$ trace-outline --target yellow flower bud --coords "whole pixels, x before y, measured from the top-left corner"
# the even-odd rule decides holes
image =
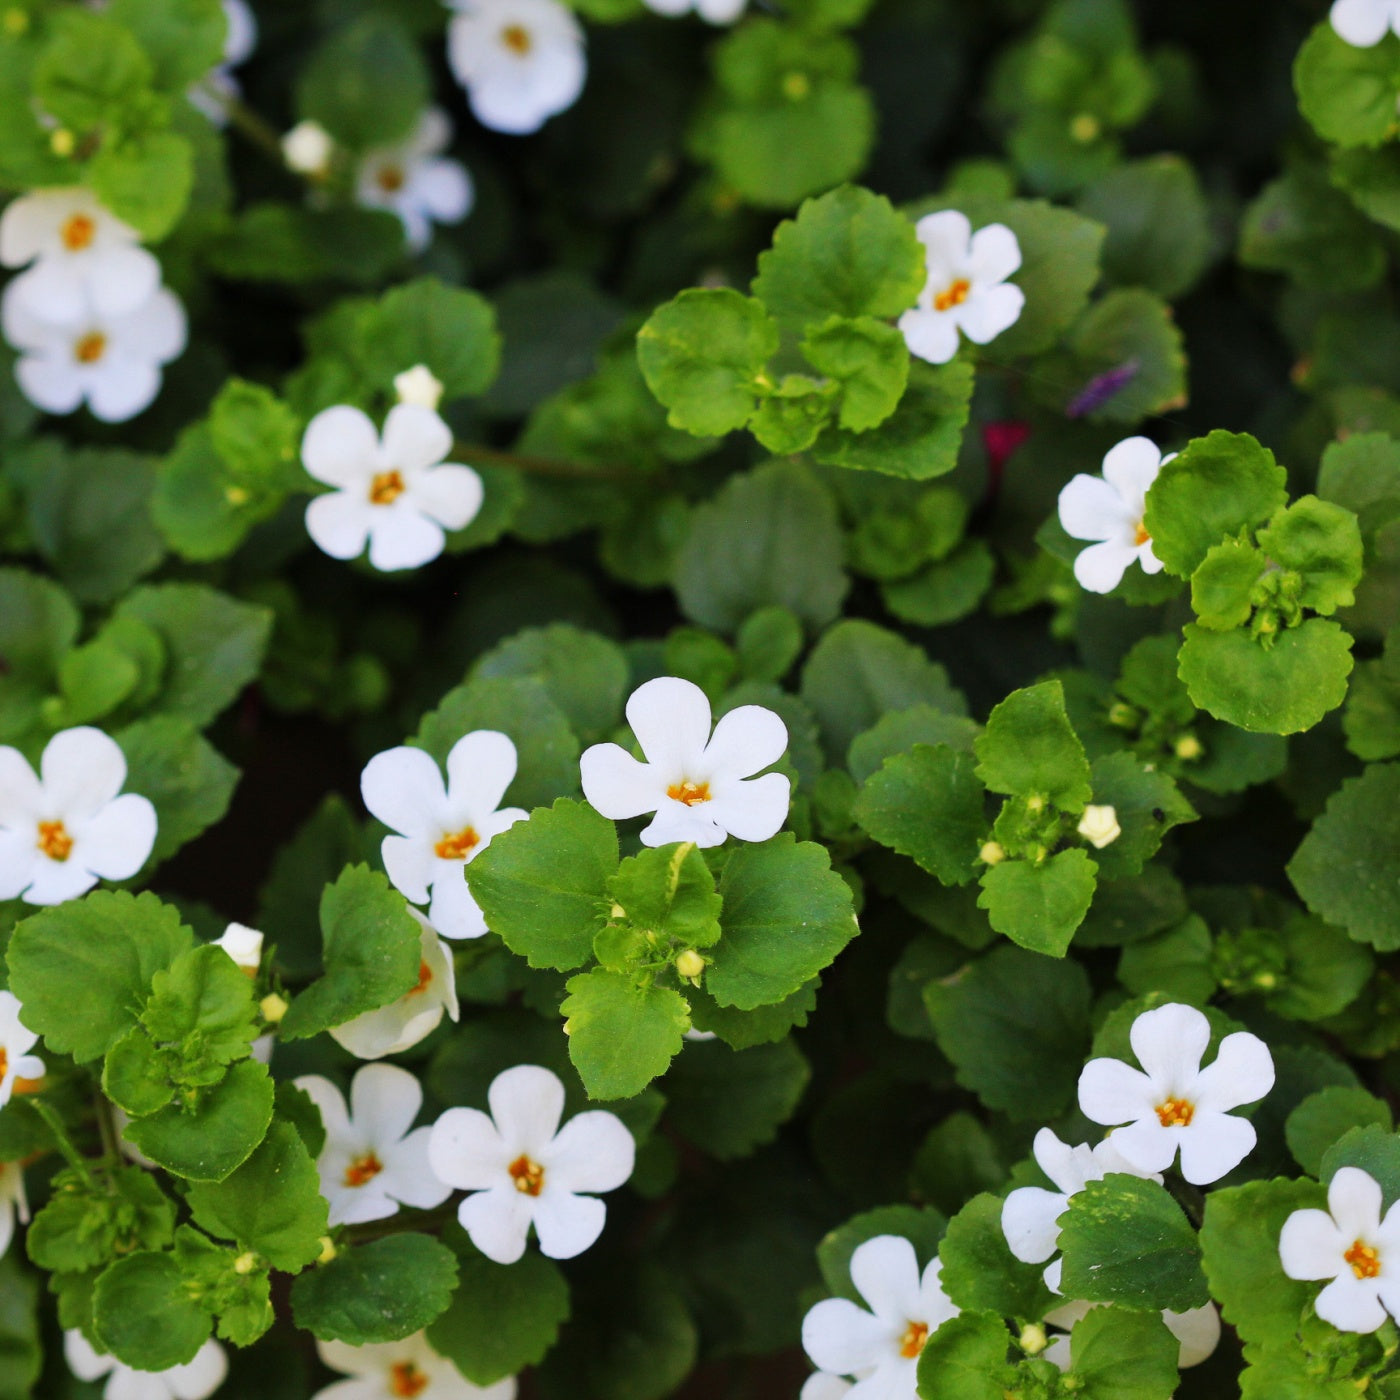
[[[61,158],[65,158],[72,155],[76,147],[76,138],[70,130],[61,127],[54,130],[50,136],[50,146],[53,153]]]
[[[338,1253],[334,1242],[330,1236],[323,1236],[320,1241],[322,1248],[317,1260],[318,1264],[327,1264],[336,1258]]]
[[[1204,754],[1204,747],[1199,739],[1192,735],[1184,735],[1175,742],[1175,753],[1178,759],[1188,762],[1199,759]]]
[[[995,866],[1006,858],[1005,848],[997,841],[988,841],[981,846],[979,853],[979,859],[989,866]]]
[[[257,1264],[257,1255],[250,1250],[238,1256],[234,1262],[233,1269],[236,1274],[245,1275],[253,1271]]]
[[[678,955],[675,960],[675,965],[678,975],[685,979],[693,981],[701,976],[706,965],[705,959],[693,949],[687,949]]]
[[[276,993],[270,993],[259,1002],[260,1012],[264,1020],[270,1024],[278,1024],[284,1017],[289,1005],[285,999]]]

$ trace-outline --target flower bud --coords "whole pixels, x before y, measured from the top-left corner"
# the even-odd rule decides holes
[[[989,866],[995,866],[1006,858],[1005,848],[997,841],[988,841],[981,846],[979,853],[979,859]]]
[[[416,405],[436,411],[443,395],[444,387],[441,381],[436,378],[426,365],[419,364],[395,376],[393,383],[400,403]]]
[[[238,1256],[232,1266],[235,1273],[239,1275],[246,1275],[254,1270],[257,1263],[257,1256],[251,1250]]]
[[[320,1264],[329,1263],[337,1257],[338,1252],[331,1236],[323,1236],[320,1241],[321,1245],[321,1252],[316,1262]]]
[[[58,127],[50,134],[50,147],[54,155],[63,158],[71,156],[76,148],[76,139],[72,131],[63,127]]]
[[[326,174],[334,148],[333,139],[323,126],[314,121],[306,120],[299,123],[282,137],[283,157],[288,167],[298,173],[318,178]]]
[[[260,1001],[259,1008],[264,1021],[270,1024],[279,1024],[285,1015],[289,1004],[284,998],[275,993],[270,993]]]
[[[1176,740],[1175,753],[1178,759],[1189,762],[1199,759],[1204,754],[1204,747],[1199,739],[1193,735],[1187,734]]]
[[[1109,845],[1121,835],[1121,828],[1117,820],[1115,808],[1111,805],[1091,806],[1086,807],[1077,828],[1078,833],[1084,837],[1097,849],[1101,849]]]
[[[678,955],[675,960],[675,965],[678,975],[689,981],[694,981],[700,977],[706,965],[705,959],[693,949],[687,949]]]
[[[1032,1323],[1023,1327],[1018,1339],[1018,1343],[1022,1350],[1031,1356],[1035,1356],[1044,1351],[1048,1343],[1048,1337],[1042,1325]]]

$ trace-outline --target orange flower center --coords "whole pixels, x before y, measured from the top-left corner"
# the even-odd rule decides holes
[[[1141,546],[1147,543],[1151,540],[1150,534],[1146,529],[1142,521],[1139,521],[1135,528],[1135,545]]]
[[[73,838],[67,833],[64,823],[60,820],[53,821],[39,821],[37,848],[50,859],[60,862],[66,861],[70,856],[74,843]]]
[[[437,857],[446,860],[464,860],[480,843],[480,837],[470,825],[456,833],[444,835],[435,845],[434,850]]]
[[[406,486],[401,473],[396,469],[376,474],[372,479],[369,495],[371,503],[377,505],[389,505],[405,491]]]
[[[412,1362],[397,1362],[390,1369],[390,1390],[394,1396],[410,1400],[420,1394],[429,1384],[429,1377]]]
[[[383,1164],[372,1150],[350,1161],[345,1170],[343,1178],[345,1186],[358,1188],[365,1185],[383,1170]]]
[[[900,1354],[907,1359],[917,1358],[925,1347],[929,1334],[929,1328],[925,1323],[910,1321],[901,1341]]]
[[[400,167],[392,165],[384,165],[380,170],[377,176],[377,183],[384,192],[391,194],[396,193],[402,189],[406,182],[404,172]]]
[[[1381,1265],[1378,1252],[1372,1247],[1357,1239],[1343,1256],[1346,1263],[1350,1265],[1357,1280],[1375,1278],[1381,1273]]]
[[[424,959],[420,964],[417,983],[404,995],[411,996],[423,994],[433,980],[433,972]]]
[[[92,331],[83,336],[75,342],[73,351],[74,357],[80,364],[93,364],[102,359],[107,347],[107,338],[102,332]]]
[[[0,1046],[0,1080],[3,1080],[8,1070],[8,1055],[5,1047]]]
[[[503,45],[516,55],[523,57],[531,52],[533,43],[530,33],[524,26],[513,24],[503,28],[500,33],[500,38]]]
[[[1194,1115],[1194,1105],[1189,1101],[1178,1098],[1169,1098],[1155,1108],[1160,1123],[1163,1127],[1190,1126]]]
[[[933,300],[934,309],[940,312],[946,312],[965,303],[970,296],[971,284],[968,279],[960,278],[954,281],[942,292],[937,294]]]
[[[688,780],[680,782],[667,788],[667,796],[688,806],[693,806],[710,800],[711,796],[708,782],[694,783]]]
[[[508,1166],[509,1173],[518,1192],[537,1198],[544,1188],[545,1171],[542,1165],[536,1162],[527,1155],[523,1154]]]
[[[63,224],[60,235],[64,245],[70,252],[79,252],[86,249],[93,243],[96,233],[96,221],[86,214],[77,213],[70,216]]]

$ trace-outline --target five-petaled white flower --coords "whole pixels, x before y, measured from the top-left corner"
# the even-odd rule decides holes
[[[787,728],[774,712],[756,705],[739,706],[722,717],[711,732],[711,707],[702,689],[682,678],[660,677],[642,684],[628,700],[625,712],[647,761],[641,762],[614,743],[592,745],[581,757],[582,788],[587,801],[608,819],[621,820],[655,812],[654,820],[641,832],[642,843],[653,847],[689,840],[704,848],[722,844],[728,834],[749,841],[763,841],[775,835],[787,817],[791,784],[786,776],[774,773],[751,777],[776,762],[787,748]]]
[[[337,1382],[317,1392],[312,1400],[404,1400],[405,1396],[423,1400],[514,1400],[517,1382],[511,1376],[482,1389],[466,1380],[451,1362],[436,1353],[422,1331],[396,1342],[354,1346],[338,1341],[317,1341],[317,1350],[324,1365],[353,1378]]]
[[[1118,443],[1104,457],[1102,478],[1079,473],[1060,491],[1058,510],[1060,524],[1074,539],[1099,541],[1077,555],[1073,570],[1078,583],[1088,591],[1103,594],[1113,591],[1135,558],[1147,575],[1159,573],[1163,566],[1152,551],[1151,538],[1144,525],[1145,497],[1165,462],[1172,460],[1176,453],[1163,457],[1158,447],[1148,438],[1137,436]]]
[[[1222,1330],[1219,1312],[1212,1302],[1181,1313],[1164,1310],[1161,1314],[1163,1322],[1179,1343],[1177,1365],[1180,1370],[1201,1364],[1213,1354],[1219,1342]],[[1072,1342],[1069,1334],[1075,1324],[1100,1304],[1081,1301],[1067,1302],[1046,1314],[1044,1321],[1051,1326],[1064,1331],[1052,1338],[1040,1356],[1063,1370],[1069,1370],[1072,1363]]]
[[[409,248],[419,253],[430,243],[433,223],[455,224],[468,214],[475,198],[471,178],[462,163],[441,156],[453,137],[450,119],[443,109],[426,109],[412,135],[397,145],[372,149],[363,156],[356,176],[357,200],[361,205],[388,210],[401,218]]]
[[[105,210],[91,190],[77,186],[33,191],[13,200],[0,217],[0,262],[9,267],[31,266],[11,283],[13,299],[34,319],[59,324],[73,323],[91,312],[102,319],[123,317],[148,301],[161,282],[159,261],[139,244],[138,232]]]
[[[390,880],[412,903],[431,902],[427,917],[443,938],[476,938],[488,932],[486,922],[463,878],[463,867],[483,850],[496,835],[529,815],[521,808],[497,809],[518,768],[516,750],[508,735],[483,729],[463,736],[448,753],[446,787],[437,761],[421,749],[403,746],[376,755],[363,770],[360,789],[368,811],[399,834],[384,838],[380,851]]]
[[[1332,1280],[1317,1296],[1314,1306],[1318,1316],[1342,1331],[1370,1333],[1382,1326],[1387,1312],[1400,1320],[1400,1203],[1394,1204],[1381,1217],[1382,1189],[1373,1177],[1361,1169],[1349,1166],[1338,1168],[1328,1187],[1328,1210],[1304,1209],[1291,1213],[1280,1232],[1279,1251],[1283,1272],[1296,1280]]]
[[[726,25],[736,20],[746,7],[747,0],[643,0],[646,7],[655,13],[667,17],[678,17],[693,9],[700,18],[713,25]]]
[[[507,1265],[521,1259],[532,1223],[542,1252],[553,1259],[572,1258],[589,1248],[603,1231],[607,1208],[593,1193],[616,1190],[632,1175],[636,1147],[630,1132],[615,1115],[598,1109],[579,1113],[560,1129],[565,1087],[549,1069],[526,1064],[499,1073],[488,1089],[490,1115],[471,1108],[449,1108],[433,1127],[428,1152],[432,1170],[443,1183],[472,1192],[459,1205],[458,1220],[483,1255]]]
[[[930,1336],[960,1311],[941,1288],[941,1262],[935,1257],[920,1274],[913,1245],[902,1236],[882,1235],[863,1242],[852,1254],[850,1268],[851,1282],[869,1305],[869,1311],[844,1298],[825,1299],[808,1311],[802,1324],[803,1348],[822,1373],[856,1378],[847,1400],[916,1400],[918,1360]]]
[[[13,1238],[17,1216],[19,1222],[27,1224],[30,1218],[21,1165],[17,1162],[2,1162],[0,1166],[0,1258],[5,1255]]]
[[[572,12],[557,0],[449,0],[458,12],[448,25],[448,62],[456,78],[465,87],[474,116],[485,126],[502,133],[522,135],[534,132],[550,117],[572,106],[582,90],[586,73],[583,32]]]
[[[1199,1068],[1210,1038],[1210,1023],[1199,1010],[1179,1003],[1170,1003],[1138,1015],[1130,1029],[1130,1043],[1145,1073],[1113,1058],[1092,1059],[1081,1073],[1078,1089],[1080,1108],[1090,1120],[1109,1126],[1120,1125],[1112,1135],[1113,1147],[1140,1173],[1160,1172],[1172,1165],[1179,1148],[1182,1176],[1196,1186],[1214,1182],[1238,1165],[1256,1144],[1256,1131],[1250,1122],[1227,1111],[1262,1098],[1274,1085],[1274,1066],[1267,1045],[1248,1031],[1225,1036],[1211,1065]]]
[[[94,1381],[109,1376],[103,1392],[104,1400],[206,1400],[223,1382],[227,1373],[227,1359],[223,1348],[212,1338],[205,1342],[190,1362],[159,1372],[147,1372],[128,1367],[112,1356],[98,1353],[75,1328],[64,1333],[64,1353],[69,1368],[79,1380]]]
[[[226,126],[228,119],[227,104],[239,96],[240,86],[232,71],[251,56],[256,46],[258,34],[256,18],[245,0],[221,0],[227,26],[221,63],[208,73],[202,81],[189,90],[187,95],[192,104],[217,126]]]
[[[419,976],[415,986],[388,1005],[364,1013],[328,1032],[341,1046],[360,1059],[373,1060],[408,1049],[426,1038],[439,1024],[445,1011],[454,1023],[460,1017],[451,952],[426,919],[410,906],[409,911],[421,926]]]
[[[323,1195],[329,1203],[329,1225],[356,1224],[396,1215],[401,1204],[425,1210],[443,1203],[452,1192],[432,1175],[427,1155],[430,1126],[409,1131],[422,1103],[422,1089],[414,1074],[393,1065],[369,1064],[359,1069],[350,1084],[350,1113],[336,1085],[319,1075],[303,1075],[293,1082],[316,1102],[327,1135],[317,1163]]]
[[[1002,1205],[1001,1224],[1009,1249],[1016,1258],[1029,1264],[1050,1261],[1044,1272],[1044,1282],[1054,1292],[1060,1292],[1062,1260],[1053,1257],[1058,1249],[1061,1218],[1068,1209],[1070,1198],[1090,1183],[1113,1173],[1148,1176],[1160,1182],[1160,1174],[1139,1172],[1118,1153],[1110,1137],[1091,1147],[1086,1144],[1072,1147],[1060,1140],[1050,1128],[1041,1128],[1034,1139],[1033,1152],[1037,1164],[1059,1190],[1051,1191],[1038,1187],[1020,1187],[1009,1193]]]
[[[28,1053],[40,1038],[20,1020],[21,1003],[12,992],[0,990],[0,1108],[8,1103],[20,1081],[36,1081],[43,1077],[45,1070],[44,1061]]]
[[[60,732],[48,741],[41,757],[39,777],[18,750],[0,745],[0,900],[18,897],[33,905],[54,905],[84,894],[101,879],[124,880],[136,874],[153,850],[157,827],[156,810],[144,796],[119,794],[127,775],[126,759],[117,743],[97,728],[82,726]]]
[[[315,415],[306,429],[301,448],[303,464],[311,477],[338,489],[311,499],[304,520],[314,542],[333,558],[351,559],[361,554],[368,540],[370,565],[384,571],[415,568],[439,556],[445,544],[445,530],[463,529],[478,514],[484,493],[480,476],[469,467],[444,461],[453,444],[452,432],[437,414],[419,405],[397,404],[388,414],[381,439],[370,419],[357,408],[341,404]]]
[[[21,390],[35,406],[55,416],[74,412],[84,401],[99,421],[124,422],[146,409],[160,392],[163,366],[181,355],[188,340],[184,308],[173,292],[161,286],[136,308],[118,315],[99,312],[94,306],[83,310],[72,320],[59,322],[37,316],[23,292],[22,279],[9,284],[0,303],[0,325],[8,342],[21,353],[13,370]]]
[[[1335,32],[1346,42],[1354,46],[1370,48],[1376,45],[1391,31],[1400,34],[1400,0],[1335,0],[1330,13],[1330,21]]]
[[[976,344],[987,344],[1017,321],[1026,302],[1022,289],[1005,281],[1021,267],[1021,252],[1015,235],[1005,225],[991,224],[973,233],[967,216],[951,209],[920,218],[915,229],[925,249],[927,280],[914,308],[901,315],[898,325],[912,354],[937,365],[953,360],[959,348],[959,330]]]

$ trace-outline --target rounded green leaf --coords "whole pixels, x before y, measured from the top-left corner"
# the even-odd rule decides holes
[[[1378,146],[1393,135],[1396,119],[1396,95],[1400,88],[1400,40],[1388,33],[1373,47],[1358,47],[1341,38],[1325,19],[1317,25],[1299,52],[1294,67],[1294,81],[1302,113],[1323,138],[1343,147]]]
[[[643,985],[633,974],[599,968],[570,978],[566,985],[568,994],[559,1009],[564,1016],[570,1057],[592,1099],[631,1098],[665,1071],[682,1046],[684,1033],[689,1027],[689,1008],[682,994],[671,988]]]
[[[323,1341],[342,1341],[354,1346],[397,1341],[418,1332],[446,1312],[457,1280],[457,1260],[452,1250],[436,1239],[424,1234],[403,1233],[342,1249],[329,1262],[301,1274],[292,1286],[291,1299],[295,1323]]]
[[[1039,865],[1027,860],[1005,860],[983,872],[978,907],[986,910],[992,927],[1027,949],[1061,958],[1092,903],[1098,866],[1081,848],[1060,851]]]
[[[98,1279],[93,1291],[93,1325],[100,1343],[120,1361],[138,1371],[158,1372],[188,1363],[210,1335],[214,1321],[193,1298],[172,1253],[139,1252],[115,1262]]]

